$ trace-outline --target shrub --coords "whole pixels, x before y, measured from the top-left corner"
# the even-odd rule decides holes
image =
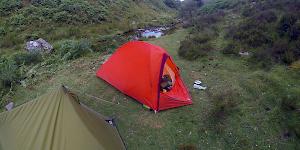
[[[295,132],[298,137],[300,137],[300,103],[299,101],[300,97],[300,93],[299,89],[289,89],[291,90],[287,91],[282,98],[282,108],[284,111],[287,118],[287,123],[291,131]]]
[[[243,9],[241,14],[245,17],[249,17],[255,13],[253,12],[255,12],[253,8],[249,7],[247,7]]]
[[[186,59],[190,60],[194,60],[198,58],[198,57],[202,57],[207,55],[209,51],[210,51],[213,49],[211,43],[210,45],[209,40],[210,40],[207,35],[202,35],[200,36],[190,37],[186,39],[183,41],[181,41],[179,50],[178,51],[178,55]]]
[[[270,23],[275,22],[277,21],[277,17],[274,11],[270,10],[265,10],[267,11],[263,11],[254,16],[254,17],[258,22],[263,23]]]
[[[300,22],[298,21],[297,23],[293,25],[290,32],[288,32],[288,37],[289,35],[290,40],[297,40],[300,36]]]
[[[164,0],[165,5],[169,7],[174,9],[178,9],[180,7],[180,3],[181,4],[179,0]]]
[[[10,14],[16,10],[22,7],[22,3],[21,0],[1,0],[0,3],[0,16],[6,16]]]
[[[104,52],[107,51],[111,52],[121,45],[122,44],[128,41],[129,39],[121,35],[105,35],[103,36],[101,35],[94,41],[92,45],[92,49],[96,51],[100,51]]]
[[[66,60],[70,60],[78,58],[85,55],[86,54],[92,51],[91,48],[90,42],[86,39],[82,39],[78,41],[72,40],[67,40],[60,43],[57,51],[61,57],[62,58]]]
[[[284,63],[289,65],[290,64],[295,61],[296,61],[296,59],[293,51],[291,50],[286,50],[284,53],[282,60]]]
[[[10,48],[15,46],[18,45],[24,41],[15,33],[8,33],[10,34],[5,34],[7,35],[3,37],[0,41],[0,47],[3,48]]]
[[[34,33],[32,34],[26,34],[25,36],[25,40],[28,41],[37,40],[39,37],[39,35]]]
[[[268,49],[259,49],[254,52],[250,60],[249,61],[253,64],[258,67],[262,67],[261,68],[269,70],[272,66],[273,65],[272,62],[272,58],[271,53],[272,49],[270,48],[266,48]]]
[[[55,8],[57,7],[50,8],[39,6],[41,7],[31,5],[29,6],[24,8],[19,11],[19,14],[25,16],[27,22],[30,22],[35,24],[33,25],[38,25],[49,22],[49,20],[51,20],[53,16],[54,12],[59,11]]]
[[[236,28],[231,28],[230,32],[228,32],[228,35],[232,37],[233,39],[238,40],[245,44],[254,48],[256,48],[265,45],[272,45],[273,41],[273,38],[272,38],[270,33],[266,32],[268,31],[266,27],[264,25],[260,25],[259,23],[252,19],[248,19],[247,21],[240,23],[240,25]]]
[[[6,29],[4,27],[0,27],[0,37],[2,37],[6,35],[7,33]]]
[[[100,23],[105,20],[107,13],[106,9],[103,5],[101,1],[96,1],[92,3],[87,1],[73,0],[63,0],[65,1],[57,0],[33,0],[29,2],[33,4],[18,10],[18,14],[13,15],[9,17],[7,22],[11,26],[17,27],[21,29],[26,25],[30,23],[34,25],[38,25],[40,26],[53,21],[60,24],[83,24]]]
[[[271,47],[267,48],[259,49],[255,51],[253,56],[252,58],[253,63],[258,64],[262,67],[265,68],[269,68],[271,65],[273,60],[274,61],[280,63],[290,64],[300,58],[300,48],[297,47],[297,42],[293,43],[285,39],[280,39],[275,42],[274,43]]]
[[[73,19],[77,19],[74,21],[77,21],[83,23],[99,23],[104,20],[105,20],[106,12],[104,8],[99,5],[92,5],[86,1],[77,1],[65,0],[67,1],[62,1],[62,2],[59,7],[59,9],[60,11],[65,13],[65,14],[73,16]]]
[[[80,28],[76,27],[69,27],[66,32],[67,32],[68,37],[78,37],[76,38],[80,37],[81,33],[80,32]]]
[[[285,40],[279,40],[275,42],[272,48],[272,55],[278,63],[279,62],[283,62],[288,64],[294,61],[294,56],[289,45],[289,42]]]
[[[224,12],[220,11],[218,11],[218,12],[210,14],[204,14],[194,18],[194,24],[198,27],[196,28],[201,28],[208,27],[220,21],[222,19],[220,18],[224,16]]]
[[[55,22],[60,23],[73,24],[73,22],[77,22],[78,20],[78,18],[74,18],[76,17],[72,15],[65,11],[61,11],[63,12],[58,12],[54,14],[53,19]]]
[[[203,4],[201,0],[187,0],[183,2],[182,5],[180,12],[180,15],[186,20],[190,20],[195,16],[197,16],[197,12],[198,10]]]
[[[278,24],[278,32],[280,36],[289,35],[293,34],[292,33],[291,34],[293,26],[297,21],[297,17],[293,14],[286,14],[282,16]]]
[[[3,87],[11,87],[13,83],[17,82],[20,78],[20,73],[17,65],[13,60],[5,58],[0,58],[0,80]]]
[[[224,54],[228,54],[237,55],[239,54],[239,50],[236,44],[231,42],[229,43],[222,49],[222,53]]]
[[[241,2],[238,0],[215,0],[211,2],[207,2],[207,4],[202,7],[201,10],[202,12],[209,13],[216,12],[214,11],[225,9],[231,9],[238,5]]]
[[[16,15],[12,15],[14,16],[10,17],[8,21],[10,25],[17,27],[22,27],[28,23],[24,15],[20,14]]]
[[[40,5],[45,6],[50,6],[55,7],[60,4],[60,0],[31,0],[31,2],[30,0],[31,4],[36,6]]]
[[[37,53],[17,53],[19,54],[15,54],[13,57],[13,58],[17,65],[21,65],[23,64],[27,65],[34,64],[38,63],[42,61],[42,57],[41,54]]]

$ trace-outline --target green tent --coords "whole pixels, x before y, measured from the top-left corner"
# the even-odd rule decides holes
[[[91,110],[85,106],[79,103],[75,96],[63,87],[61,87],[38,98],[16,108],[10,111],[0,113],[0,150],[78,150],[118,150],[125,149],[124,145],[115,126],[110,123],[106,120],[107,118]]]

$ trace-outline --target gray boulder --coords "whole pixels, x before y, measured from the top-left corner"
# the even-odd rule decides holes
[[[51,53],[53,49],[53,46],[43,39],[41,38],[37,39],[39,40],[29,41],[27,42],[26,45],[25,49],[29,52],[32,53]]]

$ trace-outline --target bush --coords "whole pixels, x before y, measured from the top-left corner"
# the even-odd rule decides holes
[[[4,27],[0,27],[0,37],[2,37],[6,35],[7,33],[6,29]]]
[[[252,19],[248,19],[247,21],[240,23],[240,25],[236,28],[231,28],[231,29],[228,33],[228,35],[232,37],[233,39],[241,41],[244,44],[246,44],[251,47],[256,48],[265,45],[272,45],[273,41],[273,38],[272,38],[270,33],[266,32],[268,31],[266,27],[264,25],[260,25],[259,23]]]
[[[13,60],[5,58],[0,58],[0,81],[2,85],[2,87],[11,87],[13,83],[17,82],[20,78],[20,74],[19,69],[17,65]]]
[[[284,96],[282,99],[282,108],[284,111],[287,118],[287,124],[291,131],[295,132],[298,137],[300,138],[300,103],[299,101],[300,97],[300,93],[299,89],[290,89]]]
[[[53,19],[55,22],[60,23],[73,24],[73,23],[78,21],[78,18],[77,18],[71,14],[67,13],[69,12],[63,11],[62,12],[58,12],[54,14]]]
[[[280,39],[275,42],[274,43],[271,47],[267,48],[262,48],[255,51],[251,61],[255,64],[257,64],[262,67],[265,68],[270,68],[270,65],[271,67],[273,61],[276,62],[280,63],[289,64],[293,63],[295,61],[300,58],[300,48],[297,46],[300,46],[300,44],[297,44],[297,42],[289,42],[288,40],[284,39]]]
[[[24,39],[27,41],[31,41],[36,40],[39,38],[39,35],[34,33],[30,34],[26,34]]]
[[[107,14],[106,10],[101,1],[97,1],[92,4],[91,2],[78,0],[66,0],[62,1],[58,0],[32,0],[29,6],[22,9],[18,10],[18,14],[12,15],[8,20],[9,25],[23,29],[24,26],[30,23],[33,23],[33,25],[37,25],[42,26],[42,25],[51,23],[51,21],[61,24],[83,24],[100,23],[105,20]]]
[[[284,40],[279,40],[275,42],[272,48],[272,55],[275,59],[278,62],[282,62],[288,64],[293,63],[291,62],[295,61],[295,56],[293,51],[291,47],[290,48],[290,43],[288,41]]]
[[[30,1],[32,5],[39,6],[39,5],[46,6],[50,6],[55,7],[60,4],[60,0],[32,0]]]
[[[273,62],[271,54],[272,49],[270,48],[266,48],[268,49],[259,49],[254,52],[250,60],[249,61],[256,66],[264,69],[269,70],[272,66],[273,65],[272,62]]]
[[[202,57],[207,55],[209,51],[210,51],[213,49],[211,44],[209,43],[210,39],[207,35],[199,35],[201,36],[190,37],[186,39],[183,41],[181,41],[179,50],[178,51],[178,55],[186,59],[190,60],[194,60],[198,58],[198,57]]]
[[[17,53],[19,54],[15,54],[13,57],[13,58],[17,65],[23,65],[21,64],[27,65],[34,64],[38,63],[42,61],[42,57],[41,54],[37,53]]]
[[[277,17],[274,11],[270,10],[265,10],[267,11],[263,11],[254,16],[254,17],[258,22],[263,23],[270,23],[275,22],[277,21]]]
[[[185,0],[182,4],[182,6],[180,12],[180,16],[184,18],[186,20],[192,20],[193,18],[193,17],[197,16],[197,15],[198,10],[203,4],[202,0]]]
[[[222,17],[224,16],[224,12],[220,11],[218,11],[218,12],[210,14],[204,14],[194,18],[194,23],[197,27],[198,28],[210,27],[211,25],[215,24],[221,20],[221,16]]]
[[[3,48],[10,48],[15,46],[18,45],[24,41],[15,33],[8,33],[10,34],[5,34],[7,35],[3,37],[0,41],[0,47]]]
[[[222,49],[222,53],[225,54],[234,55],[238,55],[239,54],[239,50],[236,44],[231,42],[229,43]]]
[[[293,25],[290,32],[288,32],[288,35],[291,41],[298,40],[298,39],[300,36],[300,22],[298,21],[297,23]]]
[[[73,17],[69,19],[67,18],[59,18],[63,20],[68,20],[72,22],[70,23],[78,23],[76,22],[85,23],[99,23],[105,20],[106,13],[105,8],[100,5],[93,5],[89,3],[86,1],[79,1],[65,0],[67,1],[62,1],[58,8],[59,8],[59,13],[54,15],[56,16],[56,19],[59,15],[63,15],[63,17],[71,17],[69,16]]]
[[[178,0],[164,0],[165,5],[169,7],[174,9],[178,9],[180,6],[181,2]]]
[[[240,2],[239,0],[215,0],[211,2],[207,2],[207,4],[202,7],[201,10],[202,12],[209,13],[216,12],[214,11],[225,9],[231,9],[237,6]]]
[[[78,58],[83,56],[88,53],[92,51],[91,48],[90,42],[86,39],[82,39],[78,41],[72,40],[67,40],[60,43],[57,51],[62,59],[66,60],[70,60]]]
[[[28,22],[24,15],[22,14],[17,14],[19,15],[14,15],[11,17],[10,17],[8,21],[11,26],[20,27],[24,27]]]
[[[22,3],[21,0],[1,0],[0,3],[0,16],[6,16],[10,14],[18,9],[22,7]]]
[[[283,36],[288,35],[290,36],[294,34],[292,32],[294,24],[297,22],[297,17],[293,14],[286,14],[282,16],[278,24],[278,32],[280,36]]]
[[[122,44],[128,41],[129,39],[121,35],[105,35],[103,36],[101,35],[93,42],[92,47],[93,50],[98,51],[104,52],[107,51],[111,52],[113,51]]]
[[[247,7],[243,9],[241,14],[245,17],[249,17],[254,14],[256,14],[253,12],[255,12],[253,8]]]

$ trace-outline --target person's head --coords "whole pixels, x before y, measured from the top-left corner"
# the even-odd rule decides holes
[[[172,81],[171,77],[169,76],[171,75],[166,74],[164,75],[163,76],[163,81]]]

